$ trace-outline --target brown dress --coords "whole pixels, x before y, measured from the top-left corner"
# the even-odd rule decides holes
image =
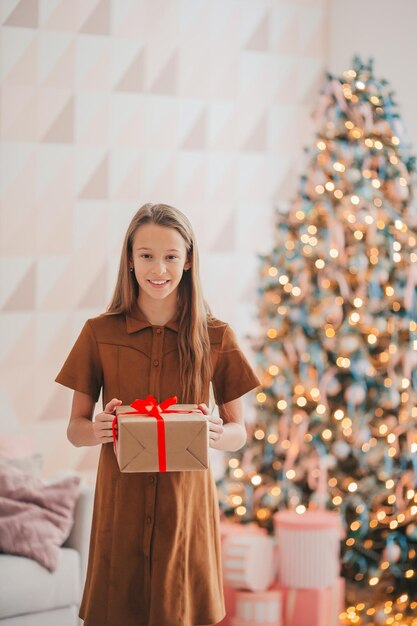
[[[191,626],[215,624],[224,617],[220,547],[218,526],[219,516],[216,486],[210,469],[202,471],[127,474],[119,471],[112,444],[102,444],[97,477],[88,568],[80,614],[86,626]],[[87,394],[97,402],[103,386],[103,407],[113,398],[118,398],[126,405],[151,393],[159,402],[175,394],[182,401],[179,385],[178,323],[175,318],[163,326],[152,325],[138,308],[132,315],[101,315],[86,322],[56,380],[67,387]],[[236,399],[260,384],[236,342],[233,331],[226,323],[216,319],[209,324],[214,391],[219,404]],[[204,398],[195,399],[197,403],[208,403],[209,389]]]

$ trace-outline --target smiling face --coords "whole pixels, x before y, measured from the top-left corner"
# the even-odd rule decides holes
[[[139,285],[139,304],[153,303],[167,299],[171,302],[176,301],[178,287],[184,272],[190,268],[191,264],[187,256],[187,249],[183,238],[179,232],[174,228],[159,225],[152,223],[148,223],[139,227],[134,235],[132,247],[132,257],[129,266],[134,268],[135,277]]]

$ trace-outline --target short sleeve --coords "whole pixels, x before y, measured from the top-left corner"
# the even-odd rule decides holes
[[[69,354],[62,368],[55,379],[55,381],[74,390],[87,394],[97,403],[101,390],[103,377],[102,366],[97,343],[90,322],[87,321]]]
[[[240,397],[261,384],[245,356],[238,345],[234,331],[227,324],[222,340],[217,360],[214,368],[213,379],[213,389],[215,398],[218,405],[224,404]]]

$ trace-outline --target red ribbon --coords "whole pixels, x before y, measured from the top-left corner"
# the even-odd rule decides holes
[[[117,420],[120,415],[143,415],[153,417],[157,420],[158,456],[159,472],[166,472],[166,448],[165,425],[164,419],[161,413],[203,413],[200,409],[187,410],[177,409],[168,409],[169,406],[177,403],[177,397],[175,396],[169,398],[158,404],[156,400],[151,394],[145,400],[137,399],[129,406],[137,410],[134,411],[119,413],[114,418],[112,422],[112,431],[115,453],[118,434],[118,425]]]

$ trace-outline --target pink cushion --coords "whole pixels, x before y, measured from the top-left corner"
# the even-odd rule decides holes
[[[74,508],[79,495],[79,488],[80,478],[75,475],[50,484],[44,484],[42,480],[24,472],[4,462],[0,462],[0,551],[32,558],[51,571],[55,570],[58,564],[60,547],[68,537],[73,524]]]

